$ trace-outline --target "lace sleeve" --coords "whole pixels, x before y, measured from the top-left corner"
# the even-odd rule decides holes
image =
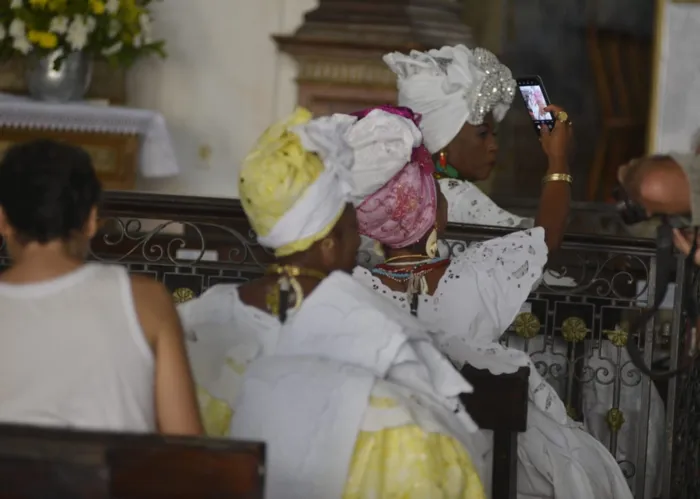
[[[446,323],[442,330],[467,340],[496,341],[510,325],[533,288],[538,283],[547,259],[547,250],[542,227],[518,232],[507,236],[471,245],[460,255],[452,260],[440,285],[439,302],[440,313]]]
[[[448,202],[448,219],[452,222],[479,225],[499,226],[517,228],[532,228],[535,220],[520,217],[502,209],[497,205],[475,185],[467,181],[462,181],[451,179],[441,179],[439,183],[442,191]]]
[[[462,253],[454,259],[453,265],[462,266],[476,266],[483,269],[502,268],[521,284],[532,281],[533,284],[540,278],[543,268],[547,261],[548,251],[545,241],[545,233],[543,228],[537,226],[536,228],[515,232],[502,237],[472,244]]]

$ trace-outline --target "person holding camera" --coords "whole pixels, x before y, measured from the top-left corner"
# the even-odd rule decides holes
[[[648,216],[659,215],[689,217],[687,226],[700,227],[700,155],[690,153],[647,157],[633,160],[619,169],[618,179],[630,201],[643,207]],[[689,235],[678,229],[674,229],[674,243],[679,251],[686,255],[690,253],[693,246],[693,235]],[[695,265],[700,265],[700,250],[694,256]]]

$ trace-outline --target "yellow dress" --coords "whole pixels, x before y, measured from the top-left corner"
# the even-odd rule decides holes
[[[436,431],[438,425],[432,420],[428,411],[423,411],[387,383],[380,381],[375,386],[356,441],[344,493],[342,499],[485,499],[483,487],[469,455],[461,443],[444,432]],[[213,397],[203,387],[198,386],[199,403],[207,435],[214,437],[224,437],[228,435],[233,410],[226,401]],[[223,367],[230,370],[225,377],[233,383],[242,382],[242,373],[229,362]]]
[[[373,389],[355,445],[344,493],[344,499],[485,499],[482,483],[467,451],[461,443],[444,431],[428,409],[423,406],[418,398],[414,397],[395,385],[379,380]]]

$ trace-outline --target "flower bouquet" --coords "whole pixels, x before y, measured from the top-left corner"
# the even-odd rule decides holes
[[[0,0],[0,60],[19,55],[27,57],[26,76],[29,93],[37,99],[62,102],[82,99],[91,83],[93,60],[103,60],[116,67],[128,67],[140,57],[153,54],[164,57],[164,42],[152,38],[150,3],[154,0]]]
[[[74,52],[84,52],[94,59],[104,59],[115,65],[128,66],[141,56],[152,54],[164,56],[164,42],[152,39],[150,4],[153,0],[0,0],[0,56],[9,57],[15,54],[47,56],[56,53],[60,55],[54,59],[54,65],[61,65],[62,57]]]

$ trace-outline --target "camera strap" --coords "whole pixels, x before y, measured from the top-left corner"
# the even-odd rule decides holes
[[[653,304],[650,308],[642,312],[638,318],[632,322],[626,346],[632,362],[639,371],[653,379],[659,380],[671,378],[690,368],[698,357],[697,353],[685,357],[685,361],[676,369],[665,371],[654,370],[646,364],[643,354],[637,342],[642,340],[645,334],[654,334],[645,330],[647,325],[658,311],[663,301],[674,270],[675,262],[673,242],[673,227],[665,219],[657,230],[656,271],[656,279]],[[695,228],[692,247],[685,264],[683,284],[683,306],[691,333],[691,345],[695,340],[695,332],[697,320],[700,314],[696,294],[696,277],[694,257],[698,249],[698,228]],[[689,329],[684,327],[684,333]],[[695,350],[694,346],[689,351]]]

